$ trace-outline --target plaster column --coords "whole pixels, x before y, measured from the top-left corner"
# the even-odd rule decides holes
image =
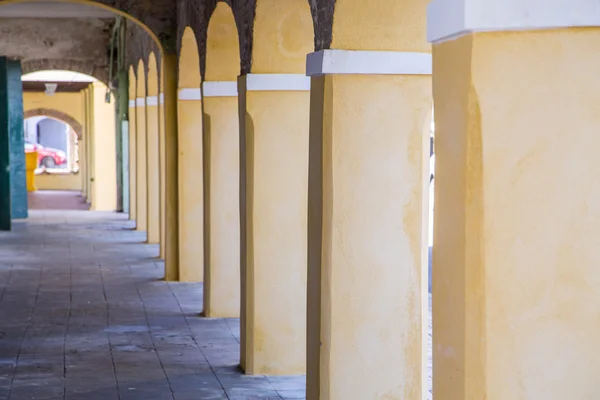
[[[208,317],[238,317],[240,312],[240,217],[239,194],[239,133],[237,83],[232,81],[203,82],[204,129],[205,193],[205,205],[207,214],[206,227],[206,259],[204,281],[204,315]]]
[[[446,11],[456,2],[434,1],[429,10],[429,39],[433,42],[436,137],[435,231],[433,252],[434,390],[436,400],[475,399],[501,400],[508,399],[551,400],[596,398],[600,347],[597,333],[600,329],[600,198],[598,158],[600,86],[599,71],[600,13],[597,3],[583,0],[499,2],[486,0],[458,5],[470,17],[469,26]]]
[[[242,290],[241,351],[242,366],[247,374],[290,375],[306,373],[306,292],[307,270],[307,207],[310,79],[302,74],[250,74],[239,77],[240,111],[242,249]]]
[[[353,400],[376,399],[422,400],[425,370],[424,358],[426,301],[427,291],[427,234],[429,171],[429,131],[431,116],[431,55],[426,53],[326,50],[308,54],[307,73],[311,77],[308,254],[308,354],[307,399],[343,399]]]
[[[93,117],[93,133],[92,158],[94,175],[93,176],[93,195],[91,201],[91,209],[97,211],[116,211],[117,207],[117,180],[116,157],[115,150],[116,146],[115,123],[115,112],[114,97],[110,103],[106,103],[105,99],[106,93],[106,86],[100,82],[92,82],[91,110]]]
[[[159,100],[157,92],[156,95],[151,95],[146,98],[147,130],[147,163],[148,167],[147,172],[147,219],[148,243],[159,244],[160,240],[160,182],[159,137]]]
[[[164,101],[165,157],[165,180],[166,184],[165,191],[165,198],[166,238],[165,249],[166,253],[165,260],[165,279],[169,281],[177,281],[179,277],[179,214],[178,191],[178,137],[177,102],[178,68],[177,55],[165,53],[161,58],[163,62]]]
[[[130,69],[129,76],[129,92],[128,127],[129,141],[128,139],[129,162],[129,219],[135,221],[137,218],[137,138],[136,129],[137,131],[136,120],[137,115],[136,108],[136,85],[137,79],[132,69]]]
[[[146,103],[145,96],[136,98],[136,141],[137,139],[136,151],[137,169],[136,167],[137,177],[136,181],[137,189],[137,220],[136,229],[140,231],[147,231],[147,156],[146,151],[147,129],[146,131],[147,124]]]
[[[166,175],[166,166],[165,143],[164,95],[165,94],[161,92],[159,96],[159,146],[160,168],[160,248],[160,252],[159,257],[164,260],[166,256]],[[161,78],[161,91],[162,89],[162,83],[165,78]]]
[[[180,280],[190,282],[203,282],[204,270],[204,210],[203,147],[203,126],[201,95],[200,87],[194,88],[179,88],[178,115],[179,139],[179,196],[179,206],[182,217],[180,223]]]

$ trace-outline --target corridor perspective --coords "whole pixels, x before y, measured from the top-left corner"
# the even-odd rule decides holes
[[[139,399],[474,400],[596,400],[600,360],[600,192],[597,150],[600,146],[600,0],[0,0],[0,400],[56,399],[109,400]]]
[[[244,376],[239,369],[239,319],[201,319],[197,311],[202,302],[202,283],[170,283],[162,280],[164,269],[163,262],[157,259],[158,245],[145,244],[145,233],[133,230],[134,224],[122,214],[101,212],[57,210],[32,210],[29,220],[16,223],[11,234],[0,231],[0,399],[23,400],[28,399],[133,400],[248,399],[252,398],[297,399],[305,397],[305,380],[303,376],[288,377]],[[63,203],[71,204],[73,195],[62,193]],[[42,195],[47,201],[54,202],[58,194]]]

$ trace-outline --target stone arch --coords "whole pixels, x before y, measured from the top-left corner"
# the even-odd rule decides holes
[[[273,0],[257,0],[255,20],[253,25],[252,68],[252,73],[289,73],[304,74],[306,67],[306,56],[314,50],[314,26],[309,5],[305,0],[289,0],[285,1]]]
[[[184,31],[186,27],[191,27],[195,33],[200,59],[200,69],[203,79],[205,74],[207,43],[207,34],[209,24],[215,9],[220,3],[224,3],[230,7],[234,17],[239,45],[240,63],[241,74],[250,73],[252,48],[251,34],[255,11],[255,1],[217,0],[184,0],[178,9],[178,49],[181,50],[181,42],[183,38]]]
[[[145,2],[141,2],[114,0],[58,0],[62,2],[95,6],[113,12],[134,22],[143,28],[157,44],[169,51],[175,51],[176,35],[176,10],[171,0]],[[0,5],[28,1],[36,1],[34,0],[0,0]]]
[[[65,123],[69,125],[75,132],[80,141],[83,136],[83,126],[73,117],[63,112],[57,110],[45,108],[39,108],[37,109],[31,109],[24,112],[24,119],[39,116],[43,116],[55,119]]]
[[[241,63],[238,31],[236,22],[231,8],[226,2],[218,2],[211,16],[207,31],[206,40],[206,57],[203,78],[209,81],[235,81],[240,73],[241,67]]]
[[[50,70],[63,70],[81,73],[95,78],[108,86],[108,71],[105,67],[97,66],[93,62],[85,61],[62,59],[36,59],[34,60],[27,60],[22,62],[22,74],[24,75],[35,72]]]

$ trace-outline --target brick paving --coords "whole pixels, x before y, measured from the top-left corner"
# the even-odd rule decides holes
[[[0,232],[0,399],[20,400],[37,399],[93,400],[282,399],[304,399],[305,377],[288,377],[244,376],[239,369],[239,319],[206,319],[197,315],[202,306],[202,284],[169,283],[161,281],[164,265],[158,258],[158,246],[144,244],[145,234],[133,230],[133,224],[120,214],[74,211],[32,210],[28,220],[15,222],[13,232]],[[431,388],[431,342],[429,348],[429,387]]]

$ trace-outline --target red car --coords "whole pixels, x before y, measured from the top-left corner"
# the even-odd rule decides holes
[[[36,151],[38,154],[38,166],[43,166],[47,168],[53,168],[57,166],[61,165],[67,162],[66,156],[65,152],[56,149],[48,148],[38,144],[25,141],[25,152],[28,153]]]

